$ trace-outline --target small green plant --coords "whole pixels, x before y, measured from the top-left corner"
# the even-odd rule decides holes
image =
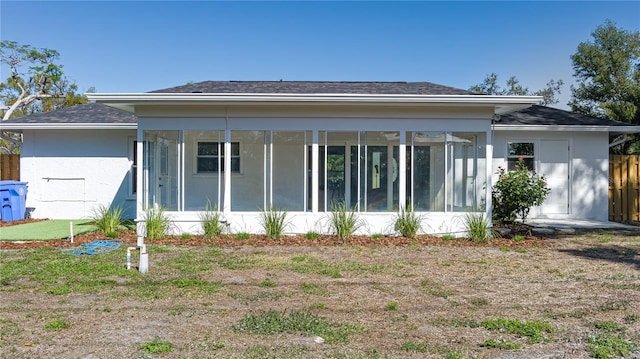
[[[525,241],[526,237],[522,235],[515,235],[513,238],[514,241],[519,242]]]
[[[297,310],[290,311],[289,313],[272,310],[253,314],[248,314],[232,327],[234,331],[238,332],[256,334],[269,335],[285,333],[301,333],[305,335],[312,335],[319,336],[325,339],[327,343],[348,343],[350,335],[356,333],[366,331],[365,328],[351,324],[339,324],[330,322],[307,311]]]
[[[71,327],[71,323],[61,320],[58,319],[45,324],[44,328],[47,330],[59,331],[63,329],[65,329]]]
[[[535,171],[527,168],[521,156],[514,169],[507,171],[503,168],[499,166],[498,173],[498,182],[492,187],[493,219],[505,223],[513,223],[517,217],[520,217],[524,223],[531,207],[541,205],[544,201],[550,191],[545,180],[544,176],[538,177]]]
[[[615,336],[610,334],[598,334],[588,339],[587,349],[590,351],[592,357],[602,359],[612,359],[622,357],[627,357],[630,353],[640,350],[639,345],[637,342],[624,339],[619,336]]]
[[[261,282],[259,286],[262,287],[272,288],[277,286],[277,284],[269,279],[270,278],[266,278],[265,280]]]
[[[333,202],[331,205],[331,211],[329,214],[329,224],[334,234],[342,239],[349,238],[359,229],[365,224],[359,219],[354,207],[350,208],[347,207],[346,200],[341,202]]]
[[[381,233],[375,233],[371,235],[371,238],[374,239],[379,239],[384,238],[384,235]]]
[[[422,216],[416,214],[412,209],[410,205],[407,205],[406,208],[401,208],[396,216],[394,228],[404,237],[411,238],[415,238],[422,229]]]
[[[122,221],[123,207],[121,206],[112,206],[99,205],[94,211],[93,218],[93,222],[96,226],[100,232],[104,233],[108,237],[113,238],[117,237],[121,226]]]
[[[309,305],[309,310],[320,309],[327,309],[327,308],[326,304],[322,303],[313,303]]]
[[[236,239],[241,240],[246,240],[250,238],[250,234],[247,232],[238,232],[236,235]]]
[[[112,308],[108,306],[106,308],[105,306],[103,310],[105,313],[109,313],[112,312]]]
[[[329,296],[329,291],[324,287],[318,284],[314,283],[301,283],[301,288],[305,293],[313,295],[325,296]]]
[[[548,322],[544,321],[533,320],[525,322],[511,319],[498,318],[496,319],[490,319],[482,321],[482,325],[485,329],[509,333],[512,334],[529,337],[529,343],[535,343],[550,341],[550,335],[557,331],[556,327]]]
[[[395,302],[390,302],[385,305],[384,309],[387,311],[397,311],[398,309],[398,302],[393,301]]]
[[[291,223],[287,219],[287,212],[278,209],[274,207],[271,207],[262,211],[260,220],[266,235],[270,238],[275,239],[280,238],[287,229]]]
[[[637,322],[640,321],[640,314],[635,313],[633,314],[629,314],[625,315],[624,320],[625,323],[628,324],[632,324]]]
[[[444,241],[451,241],[456,239],[457,238],[453,235],[449,234],[446,234],[441,237]]]
[[[470,214],[465,215],[465,229],[471,241],[476,242],[485,242],[492,238],[493,234],[488,222],[485,217],[483,213],[479,214]]]
[[[449,352],[445,355],[445,359],[464,359],[464,355],[462,353],[456,352]]]
[[[480,346],[490,348],[505,349],[511,350],[516,349],[521,349],[522,347],[521,345],[511,341],[504,339],[489,339],[484,341]]]
[[[217,205],[215,206],[212,205],[210,200],[207,200],[204,212],[200,213],[200,219],[202,223],[203,233],[204,231],[203,237],[208,239],[213,238],[217,238],[223,233],[224,229],[224,225],[221,219],[221,214],[218,210]]]
[[[428,345],[423,343],[409,342],[404,342],[400,347],[401,350],[406,351],[416,352],[423,353],[428,353],[431,351],[429,346]]]
[[[472,304],[475,306],[485,306],[489,304],[489,302],[487,299],[483,298],[475,298],[471,300],[471,304]]]
[[[143,343],[140,348],[144,351],[149,354],[156,354],[172,352],[174,351],[173,344],[169,341],[165,341],[158,339],[160,338],[156,338],[152,341],[147,343]]]
[[[593,324],[595,328],[601,331],[610,333],[617,332],[624,332],[627,328],[613,321],[598,321]]]
[[[146,226],[147,238],[152,240],[162,238],[166,236],[169,230],[171,222],[166,215],[162,206],[155,208],[151,208],[146,211],[144,218]]]
[[[191,239],[192,237],[193,236],[189,233],[185,232],[183,233],[182,233],[180,237],[185,240],[187,239]]]
[[[313,240],[318,239],[321,235],[318,233],[314,231],[310,231],[306,233],[305,233],[304,237],[306,238],[304,239]]]

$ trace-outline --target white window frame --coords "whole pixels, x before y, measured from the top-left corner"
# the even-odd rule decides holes
[[[531,159],[534,168],[529,169],[535,171],[538,166],[536,156],[536,148],[538,145],[538,140],[518,139],[514,140],[508,140],[506,143],[505,157],[506,159],[506,167],[509,171],[509,160],[516,159],[516,160],[522,157],[525,159]],[[510,144],[523,144],[525,143],[529,143],[533,145],[533,155],[510,155],[509,150]]]
[[[221,141],[214,139],[197,139],[194,143],[193,173],[194,175],[201,176],[219,176],[220,174],[217,170],[210,172],[198,172],[198,160],[200,157],[209,158],[214,157],[212,156],[198,155],[198,148],[200,143],[217,143],[219,146],[221,152],[224,151],[225,141]],[[241,141],[237,140],[232,140],[230,145],[237,144],[239,148],[239,152],[238,155],[231,155],[231,159],[238,158],[240,166],[238,171],[231,171],[232,175],[239,175],[243,173],[243,161],[241,156],[242,152],[241,150],[242,146]],[[225,155],[219,155],[221,167],[223,167],[225,162]]]

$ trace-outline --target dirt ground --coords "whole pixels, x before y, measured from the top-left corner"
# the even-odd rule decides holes
[[[219,291],[199,296],[186,289],[175,289],[169,294],[150,298],[119,295],[132,279],[128,277],[113,278],[114,287],[91,294],[73,293],[54,295],[42,290],[25,279],[0,285],[0,358],[421,358],[589,358],[588,340],[596,334],[595,322],[616,322],[625,328],[619,335],[630,340],[640,340],[640,238],[634,233],[593,232],[554,238],[529,237],[521,242],[499,238],[483,245],[424,236],[418,239],[358,237],[348,240],[329,237],[307,240],[300,236],[274,240],[258,236],[240,241],[231,236],[214,240],[171,238],[150,243],[150,273],[138,275],[149,285],[165,280],[189,265],[183,259],[201,256],[213,248],[220,248],[221,254],[195,273],[200,279],[222,283]],[[306,310],[337,323],[349,323],[367,329],[350,336],[348,343],[319,343],[315,336],[295,334],[259,335],[234,331],[233,327],[247,315],[269,310],[286,311]],[[491,318],[547,321],[558,329],[547,342],[531,343],[525,337],[484,329],[476,324]],[[341,266],[341,276],[295,270],[281,264],[296,258],[311,258]],[[24,243],[0,243],[0,249],[6,258],[25,255],[25,250],[42,244]],[[172,353],[148,354],[141,346],[155,339],[170,341],[174,347]],[[521,345],[522,349],[512,350],[482,346],[488,339],[512,341]],[[63,318],[71,327],[58,331],[46,330],[43,326],[53,318]],[[76,237],[74,245],[105,237],[94,234]],[[119,238],[128,243],[135,243],[135,232],[123,232]],[[53,241],[47,245],[70,246],[66,241]],[[232,260],[243,265],[230,266]],[[630,357],[640,358],[637,351]]]

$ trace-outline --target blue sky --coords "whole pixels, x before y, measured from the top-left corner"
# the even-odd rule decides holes
[[[318,2],[244,2],[201,1],[189,2],[161,1],[2,1],[0,5],[0,39],[58,50],[65,72],[83,91],[94,86],[97,92],[143,92],[180,85],[190,81],[221,80],[409,81],[427,81],[465,89],[482,81],[488,73],[498,72],[501,86],[512,74],[532,90],[542,88],[551,79],[566,81],[558,107],[564,108],[570,96],[570,86],[574,81],[570,57],[580,42],[590,40],[592,31],[608,19],[627,30],[640,31],[640,1],[626,2],[617,1],[597,2],[560,1],[436,2],[429,1],[391,2],[372,1]],[[2,80],[8,76],[6,68],[2,68]]]

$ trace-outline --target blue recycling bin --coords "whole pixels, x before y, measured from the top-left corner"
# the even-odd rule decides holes
[[[25,218],[26,206],[27,182],[11,181],[0,181],[0,219],[7,222],[9,221],[22,220]]]

